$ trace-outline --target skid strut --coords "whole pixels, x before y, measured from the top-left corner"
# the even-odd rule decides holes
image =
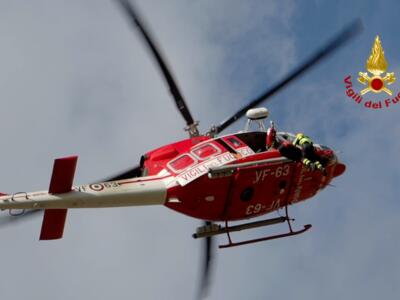
[[[221,234],[227,234],[228,244],[220,245],[219,248],[226,248],[265,241],[287,237],[297,235],[303,233],[311,228],[313,226],[310,224],[304,225],[303,229],[295,231],[292,229],[291,222],[294,219],[290,219],[288,215],[288,207],[286,204],[285,209],[286,216],[280,217],[259,221],[242,224],[233,226],[229,226],[227,221],[225,221],[225,227],[220,226],[222,225],[213,224],[197,228],[197,232],[192,236],[195,238],[201,238],[213,236]],[[231,238],[230,233],[248,229],[272,225],[282,223],[287,222],[289,228],[289,232],[260,238],[247,240],[239,242],[232,242]]]
[[[213,224],[200,227],[197,228],[197,232],[193,234],[193,238],[200,238],[218,235],[227,233],[231,232],[235,232],[248,229],[260,227],[282,223],[286,221],[286,217],[280,217],[276,218],[260,221],[254,222],[237,225],[229,227],[222,227],[221,225]]]

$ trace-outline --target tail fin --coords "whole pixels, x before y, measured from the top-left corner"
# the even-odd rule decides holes
[[[58,194],[66,193],[71,191],[78,157],[76,156],[69,157],[61,158],[55,160],[49,189],[49,193]],[[49,240],[62,238],[67,214],[67,209],[46,209],[45,211],[41,229],[40,240]]]

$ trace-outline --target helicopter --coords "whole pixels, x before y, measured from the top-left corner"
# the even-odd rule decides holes
[[[268,110],[256,107],[271,97],[354,37],[360,30],[361,26],[359,22],[352,23],[302,64],[282,80],[218,125],[212,126],[206,133],[200,133],[198,127],[199,123],[194,119],[184,98],[159,48],[132,3],[127,0],[118,1],[131,23],[137,28],[158,64],[178,109],[186,123],[187,139],[169,144],[147,152],[140,159],[139,165],[100,182],[76,186],[72,185],[78,157],[74,156],[66,157],[55,160],[49,187],[47,191],[7,194],[0,194],[0,210],[45,210],[40,236],[41,241],[62,238],[68,209],[73,208],[85,208],[162,205],[188,216],[205,221],[193,234],[193,238],[204,238],[206,247],[205,256],[204,278],[208,273],[212,246],[213,236],[226,234],[229,242],[219,248],[226,248],[286,237],[303,233],[312,227],[308,224],[299,230],[293,230],[288,212],[288,206],[309,199],[330,184],[333,179],[344,173],[346,167],[331,148],[315,143],[315,150],[324,164],[326,173],[308,169],[298,159],[276,147],[269,146],[270,133],[274,128],[273,124],[267,129],[264,122],[269,116]],[[281,234],[236,242],[232,240],[230,233],[258,227],[269,226],[284,222],[288,223],[289,231]],[[224,130],[245,115],[249,118],[244,131],[231,134],[221,135]],[[278,131],[275,138],[277,144],[292,145],[296,135],[288,132]],[[248,219],[268,214],[282,208],[285,209],[285,216],[254,222],[247,222]],[[232,226],[230,222],[243,220],[247,223]],[[256,130],[251,130],[251,125],[256,125]]]

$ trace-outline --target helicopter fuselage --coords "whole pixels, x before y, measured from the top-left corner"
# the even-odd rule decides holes
[[[239,220],[258,216],[271,212],[288,204],[293,204],[310,198],[329,184],[333,178],[342,174],[345,169],[345,165],[339,162],[334,152],[327,147],[315,145],[316,150],[325,164],[326,172],[315,171],[307,169],[300,161],[294,161],[283,156],[277,148],[266,149],[266,132],[246,132],[214,138],[204,137],[198,137],[185,140],[159,148],[146,154],[142,165],[144,173],[151,175],[162,175],[171,174],[174,178],[173,184],[168,187],[165,206],[179,212],[196,218],[213,221]],[[280,134],[280,138],[286,137],[290,143],[290,134]]]
[[[204,136],[194,137],[161,147],[147,153],[142,157],[140,166],[135,171],[135,177],[72,187],[72,183],[77,157],[69,157],[56,160],[49,190],[29,193],[18,193],[11,195],[0,194],[0,209],[46,209],[50,225],[54,223],[52,218],[65,220],[66,210],[72,208],[121,207],[128,206],[162,205],[189,216],[209,221],[229,221],[246,219],[266,214],[278,209],[310,198],[329,184],[333,178],[342,174],[346,166],[339,162],[334,152],[327,147],[315,145],[316,152],[323,162],[327,172],[309,170],[300,162],[283,156],[280,150],[266,147],[266,132],[258,131],[233,134],[215,138]],[[280,143],[293,141],[293,135],[286,133],[277,133]],[[58,226],[49,225],[48,228],[60,228],[54,236],[58,236],[64,225],[61,221]],[[63,217],[59,217],[55,210],[61,210]]]

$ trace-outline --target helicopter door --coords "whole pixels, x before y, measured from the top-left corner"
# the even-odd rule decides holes
[[[285,205],[291,183],[292,176],[295,169],[296,164],[290,161],[285,160],[278,162],[270,161],[272,162],[260,165],[254,165],[236,169],[236,174],[232,177],[233,183],[226,209],[228,217],[233,219],[237,219],[245,217],[252,217],[273,211]]]

